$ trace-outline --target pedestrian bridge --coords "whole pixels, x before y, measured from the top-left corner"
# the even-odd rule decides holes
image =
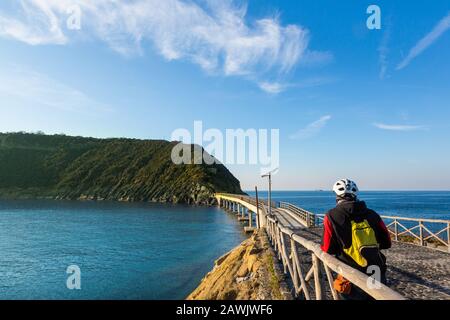
[[[227,211],[236,215],[237,219],[243,222],[245,232],[251,232],[261,228],[265,230],[284,268],[284,273],[290,276],[295,296],[299,298],[320,300],[325,299],[340,299],[333,286],[333,282],[336,276],[340,274],[375,299],[388,300],[402,300],[408,298],[399,290],[395,290],[377,281],[373,278],[345,264],[333,256],[322,251],[320,247],[321,225],[324,215],[317,215],[289,203],[272,201],[269,206],[268,201],[243,195],[216,193],[217,204]],[[434,250],[440,258],[450,262],[449,248],[450,224],[449,220],[415,219],[399,217],[382,216],[385,221],[394,241],[399,243],[408,242],[408,246],[415,244],[414,248],[418,250]],[[450,298],[450,290],[447,279],[446,283],[438,285],[432,284],[434,290],[439,292],[439,297]],[[448,280],[450,273],[448,267],[444,272]],[[405,281],[416,281],[413,275]],[[413,298],[417,298],[414,294],[405,294]],[[427,296],[423,297],[418,298],[434,299]]]

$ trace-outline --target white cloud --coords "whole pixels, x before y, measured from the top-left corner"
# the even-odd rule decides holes
[[[331,115],[326,115],[311,123],[304,128],[298,131],[290,136],[290,139],[297,140],[301,140],[310,138],[318,134],[326,125],[331,118]]]
[[[286,83],[274,81],[275,82],[266,81],[258,83],[259,87],[266,92],[272,94],[277,94],[284,91],[289,88],[298,88],[298,89],[314,87],[328,84],[337,80],[331,77],[309,77],[311,78],[306,78],[297,82],[293,83]]]
[[[450,12],[445,17],[438,22],[431,32],[430,32],[418,42],[416,44],[413,48],[411,48],[408,54],[398,65],[396,69],[399,70],[404,68],[415,58],[419,55],[432,44],[446,31],[450,28]]]
[[[415,125],[399,125],[393,124],[395,125],[390,124],[376,123],[373,124],[376,128],[384,130],[397,131],[410,131],[421,130],[426,128],[425,126]]]
[[[379,56],[379,62],[380,68],[379,77],[380,79],[384,79],[386,75],[387,71],[388,63],[388,57],[389,49],[388,44],[390,37],[390,32],[389,27],[384,33],[380,44],[377,50],[378,50]]]
[[[4,73],[0,74],[0,101],[6,101],[5,105],[14,101],[30,108],[34,108],[41,106],[67,111],[79,113],[88,113],[101,111],[108,112],[112,110],[110,107],[93,99],[83,92],[40,73],[32,71],[26,70],[20,67],[7,67],[1,66]]]
[[[196,2],[179,0],[137,0],[133,1],[89,0],[22,0],[18,10],[13,13],[0,12],[0,36],[16,39],[32,45],[47,44],[65,44],[77,37],[78,32],[84,37],[93,37],[105,42],[114,50],[124,55],[143,54],[142,44],[147,41],[153,44],[158,53],[168,60],[187,60],[212,73],[221,73],[228,76],[234,75],[245,76],[258,82],[263,82],[264,74],[275,73],[280,78],[306,56],[305,63],[309,59],[315,62],[330,60],[331,54],[318,52],[308,53],[309,30],[297,25],[282,25],[277,17],[268,17],[248,22],[246,5],[237,5],[231,0],[218,1],[206,0]],[[68,17],[67,9],[75,4],[79,5],[82,13],[81,31],[66,30],[65,23]]]
[[[286,86],[280,83],[276,82],[261,82],[260,84],[259,82],[259,87],[263,90],[268,93],[275,94],[277,94],[283,91],[286,87]]]
[[[22,10],[20,16],[22,18],[12,17],[0,11],[0,36],[13,38],[31,45],[46,44],[63,44],[67,43],[67,39],[60,26],[61,22],[57,14],[52,10],[50,5],[44,0],[31,0],[20,2]],[[69,4],[64,0],[59,3],[59,9],[64,10]]]

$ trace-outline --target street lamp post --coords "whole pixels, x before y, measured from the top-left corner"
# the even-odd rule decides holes
[[[263,178],[268,177],[269,186],[268,193],[269,211],[269,216],[272,212],[271,207],[272,202],[271,201],[271,192],[272,178],[272,173],[277,170],[279,169],[277,168],[269,172],[268,173],[261,176]]]

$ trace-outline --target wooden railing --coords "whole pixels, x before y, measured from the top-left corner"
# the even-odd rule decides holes
[[[387,216],[383,215],[382,218],[386,221],[386,225],[393,237],[393,240],[400,241],[410,242],[411,240],[415,243],[421,246],[426,246],[435,245],[437,249],[443,249],[450,252],[450,220],[419,219],[402,217]]]
[[[279,207],[290,211],[297,215],[304,221],[305,221],[307,227],[312,227],[315,225],[315,221],[316,219],[314,214],[308,211],[291,204],[286,202],[279,202]]]
[[[238,199],[242,201],[244,201],[255,206],[256,206],[257,202],[256,199],[245,195],[240,195],[224,193],[220,193],[215,195],[218,196],[218,195],[233,198]],[[261,209],[262,206],[266,204],[266,201],[262,200],[264,199],[259,199],[258,204],[258,205]]]
[[[434,247],[437,249],[450,252],[450,220],[426,219],[381,215],[382,219],[384,220],[389,231],[394,241],[408,242],[422,246]],[[316,214],[316,225],[319,225],[323,223],[324,214]]]
[[[448,220],[413,218],[383,215],[381,216],[385,221],[386,225],[394,241],[406,242],[429,247],[444,251],[450,252],[450,220]],[[315,214],[287,202],[276,202],[272,201],[272,207],[286,209],[297,216],[304,221],[304,225],[308,227],[319,226],[323,224],[324,214]],[[224,194],[233,197],[238,197],[242,200],[256,205],[256,200],[252,197],[240,195]],[[268,206],[268,202],[260,198],[259,203],[260,210],[264,206]]]
[[[285,202],[281,202],[271,201],[272,207],[274,209],[280,208],[289,210],[293,214],[297,216],[298,218],[304,222],[303,224],[308,227],[314,227],[316,219],[315,214],[289,203]],[[222,193],[216,195],[221,195],[227,197],[235,198],[249,203],[256,206],[256,199],[248,196]],[[260,210],[264,206],[268,207],[270,203],[266,200],[260,198],[258,202]]]
[[[266,230],[269,236],[271,242],[278,254],[278,258],[281,260],[284,267],[284,272],[289,274],[293,282],[295,294],[297,297],[303,296],[307,301],[314,297],[316,300],[329,299],[339,300],[339,296],[333,285],[335,274],[339,274],[364,291],[373,298],[383,300],[405,300],[403,296],[371,277],[347,265],[336,258],[322,251],[319,245],[296,234],[288,228],[279,225],[275,215],[267,217]]]
[[[267,207],[266,203],[247,196],[227,194],[218,194],[217,196],[226,196],[228,201],[237,200],[244,201],[255,207],[257,202],[256,212],[261,222],[258,227],[265,229],[274,248],[283,265],[285,273],[290,275],[294,288],[294,292],[297,297],[302,297],[308,300],[314,298],[318,300],[325,299],[339,299],[339,296],[335,290],[333,284],[336,275],[340,274],[369,295],[376,299],[389,300],[404,300],[403,296],[371,277],[347,265],[336,258],[322,251],[318,244],[295,233],[294,230],[280,224],[275,213],[269,215],[267,211]],[[308,222],[312,215],[305,210],[298,213],[306,216]],[[292,210],[298,207],[290,207],[287,203],[280,206]]]

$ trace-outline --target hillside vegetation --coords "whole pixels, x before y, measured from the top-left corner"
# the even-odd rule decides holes
[[[222,164],[176,165],[171,161],[171,150],[176,143],[160,140],[112,139],[101,139],[55,135],[16,133],[0,134],[0,198],[36,198],[141,201],[166,202],[196,204],[210,204],[214,202],[213,193],[220,192],[242,193],[239,182]]]

